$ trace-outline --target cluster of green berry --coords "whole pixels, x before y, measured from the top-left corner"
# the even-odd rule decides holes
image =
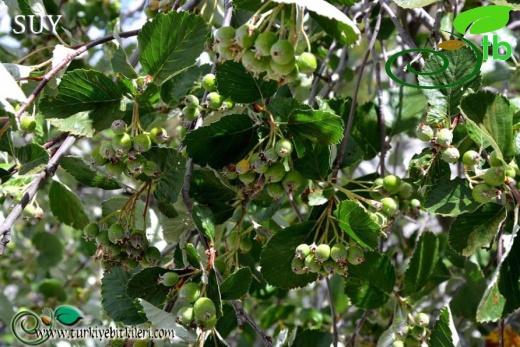
[[[201,292],[198,284],[191,282],[184,284],[179,290],[178,297],[180,302],[188,304],[181,307],[178,311],[176,317],[177,322],[190,329],[194,329],[198,327],[205,330],[212,329],[216,324],[217,319],[216,314],[216,309],[215,305],[211,299],[207,297],[201,297]]]
[[[126,230],[118,223],[113,224],[107,229],[101,230],[98,223],[90,223],[84,228],[83,232],[84,238],[88,241],[96,240],[97,246],[96,259],[101,260],[106,270],[114,266],[123,266],[128,269],[136,268],[139,264],[144,267],[157,265],[161,259],[161,252],[154,246],[150,246],[145,231],[136,229]]]
[[[418,347],[422,346],[422,343],[426,341],[430,333],[428,328],[430,321],[430,319],[428,315],[422,312],[420,312],[414,316],[411,324],[406,326],[397,333],[395,335],[395,339],[393,342],[392,347]]]
[[[92,156],[94,163],[99,166],[104,166],[105,171],[111,176],[116,177],[124,173],[132,178],[142,173],[151,177],[157,177],[160,171],[155,162],[146,160],[142,153],[149,151],[152,147],[152,143],[159,144],[165,143],[169,137],[165,129],[158,127],[151,129],[149,133],[145,132],[139,133],[132,137],[127,131],[127,124],[122,120],[116,120],[111,124],[111,129],[114,135],[110,140],[103,141],[93,149]]]
[[[313,243],[312,245],[305,244],[301,244],[296,248],[294,257],[291,263],[292,271],[297,274],[316,273],[322,278],[335,274],[346,276],[348,275],[348,264],[357,265],[364,261],[364,252],[358,245],[345,245],[341,243],[337,243],[331,246],[324,244],[317,245]]]
[[[409,183],[404,181],[399,177],[395,175],[388,175],[383,178],[377,178],[370,192],[371,197],[381,203],[380,211],[371,212],[371,218],[377,223],[382,226],[386,224],[389,217],[393,216],[400,210],[405,213],[416,214],[421,207],[421,203],[417,198],[410,199],[414,193],[414,187]]]
[[[284,163],[280,160],[288,157],[291,155],[293,148],[291,141],[283,137],[275,143],[274,147],[262,151],[256,152],[234,164],[229,164],[222,169],[221,174],[229,180],[233,180],[237,179],[242,182],[245,190],[252,188],[256,190],[266,188],[267,192],[273,199],[278,200],[287,192],[291,193],[297,190],[304,183],[304,179],[298,171],[294,170],[287,171]]]
[[[247,23],[236,29],[229,26],[219,28],[214,35],[214,49],[219,55],[219,61],[234,60],[242,63],[246,70],[252,72],[255,76],[259,76],[266,71],[265,80],[274,80],[283,83],[292,83],[298,80],[299,73],[310,74],[316,70],[317,66],[317,60],[314,54],[309,52],[305,52],[296,57],[293,43],[288,40],[282,38],[277,33],[270,31],[261,32],[253,25]]]
[[[441,153],[441,157],[445,162],[450,163],[455,163],[459,161],[460,155],[459,151],[456,147],[452,146],[453,137],[453,133],[450,129],[446,128],[441,128],[435,133],[433,128],[426,124],[420,123],[416,129],[416,136],[422,141],[428,142],[432,142],[439,146]]]

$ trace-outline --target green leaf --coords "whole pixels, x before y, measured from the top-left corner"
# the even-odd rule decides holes
[[[150,267],[140,271],[132,276],[126,285],[126,294],[132,299],[142,298],[154,305],[159,305],[164,302],[171,288],[164,286],[158,282],[159,277],[169,271],[167,269],[160,267]]]
[[[449,243],[451,248],[460,254],[467,257],[471,255],[481,247],[489,245],[493,240],[497,232],[500,225],[504,220],[506,216],[506,212],[504,207],[491,203],[484,205],[474,212],[457,216],[455,220],[451,225],[449,231]]]
[[[126,292],[126,287],[131,275],[128,273],[122,271],[121,267],[113,267],[108,274],[107,272],[102,280],[101,289],[102,303],[106,312],[114,321],[122,323],[126,325],[136,325],[146,322],[146,318]]]
[[[428,190],[425,197],[424,207],[426,211],[444,216],[457,216],[467,212],[472,212],[476,210],[480,204],[474,201],[468,181],[457,176],[454,180],[443,180],[441,184],[435,185]]]
[[[309,142],[305,142],[304,145],[306,150],[303,158],[294,160],[294,169],[300,172],[303,177],[307,179],[326,181],[328,176],[331,172],[331,155],[330,146],[315,144]]]
[[[426,106],[427,105],[425,96],[420,89],[402,86],[401,86],[398,88],[393,88],[389,89],[390,96],[389,105],[390,112],[393,112],[394,116],[392,120],[391,129],[391,134],[398,134],[404,132],[409,132],[415,128],[422,117]]]
[[[302,243],[312,243],[313,235],[312,230],[316,223],[313,221],[307,221],[286,228],[274,234],[264,246],[260,258],[261,272],[267,282],[274,286],[287,289],[302,287],[315,280],[316,274],[308,274],[298,275],[293,272],[291,268],[291,262],[294,257],[294,253],[297,246]]]
[[[120,47],[118,47],[113,56],[111,62],[112,67],[115,73],[119,73],[126,77],[130,79],[134,79],[138,77],[137,73],[130,63],[128,62],[128,58],[124,49],[121,45]]]
[[[395,3],[404,8],[416,8],[423,7],[436,2],[436,0],[394,0]]]
[[[79,182],[84,185],[91,187],[95,187],[100,188],[105,190],[109,190],[120,189],[121,187],[118,182],[103,175],[99,174],[95,171],[90,168],[81,157],[73,156],[68,156],[63,158],[60,162],[61,167],[75,178]]]
[[[358,107],[357,107],[353,122],[353,126],[352,137],[363,152],[363,160],[369,160],[375,157],[380,152],[381,146],[381,135],[377,113],[377,106],[371,102]],[[351,100],[347,99],[347,103]]]
[[[313,110],[309,105],[299,103],[298,101],[293,98],[276,97],[270,101],[270,102],[267,106],[267,108],[271,113],[273,117],[276,122],[287,122],[289,116],[293,110]]]
[[[461,106],[463,113],[467,118],[468,126],[472,126],[479,129],[481,134],[469,134],[475,142],[480,145],[482,142],[482,138],[488,140],[492,147],[497,151],[502,154],[504,160],[508,162],[514,157],[516,150],[514,143],[513,126],[513,120],[514,110],[507,99],[502,95],[486,91],[469,95],[463,99]]]
[[[194,162],[202,166],[209,165],[218,170],[228,163],[237,162],[245,156],[249,150],[256,142],[254,124],[248,115],[243,114],[227,115],[218,121],[190,132],[186,136],[183,143],[186,147],[187,152]]]
[[[153,194],[159,205],[159,210],[164,213],[168,213],[162,205],[162,204],[167,205],[175,203],[182,188],[185,177],[186,159],[177,150],[170,148],[155,148],[145,154],[147,159],[155,162],[160,170],[156,186]]]
[[[139,60],[145,72],[151,76],[155,84],[159,85],[180,72],[194,64],[196,60],[204,49],[205,43],[209,36],[210,32],[204,21],[201,17],[185,12],[170,11],[167,15],[162,13],[156,16],[154,20],[145,24],[138,35],[138,43],[140,50],[140,55]]]
[[[82,319],[82,314],[79,310],[74,307],[66,305],[62,305],[57,308],[54,313],[54,318],[62,324],[67,326],[71,326],[75,325],[78,321]]]
[[[438,187],[442,186],[450,180],[451,172],[449,164],[441,159],[440,156],[434,156],[429,147],[423,149],[420,153],[415,154],[409,162],[409,169],[408,169],[412,182],[424,188],[422,189],[429,189],[431,186]],[[439,182],[443,182],[443,185],[439,185]]]
[[[436,235],[430,232],[424,232],[421,236],[416,247],[405,274],[405,290],[407,295],[410,295],[419,291],[424,287],[433,273],[435,267],[439,260],[439,252],[440,242]]]
[[[449,305],[441,309],[441,313],[438,319],[435,323],[429,339],[430,346],[447,347],[455,347],[460,345],[458,334],[453,321]]]
[[[150,303],[145,300],[141,299],[140,303],[147,318],[154,328],[157,329],[173,330],[176,337],[178,337],[187,343],[192,344],[196,342],[197,336],[195,332],[188,330],[181,325],[176,322],[176,317],[170,313],[156,307]]]
[[[31,241],[34,246],[38,252],[37,261],[38,266],[46,269],[59,264],[62,260],[63,255],[64,247],[60,240],[56,235],[48,233],[49,232],[39,231],[32,236]]]
[[[294,110],[289,116],[288,128],[295,136],[299,136],[318,144],[327,145],[339,143],[343,137],[343,128],[341,118],[333,113],[317,110]]]
[[[102,216],[105,217],[114,212],[122,209],[128,201],[128,197],[114,196],[102,202],[101,206],[102,210]],[[138,200],[135,206],[135,215],[136,217],[133,225],[127,226],[130,228],[142,230],[146,230],[146,225],[150,223],[149,214],[147,214],[147,219],[145,222],[142,217],[144,214],[145,205],[143,201]],[[119,214],[114,214],[107,218],[105,222],[109,225],[116,223],[118,220]]]
[[[183,102],[181,101],[186,95],[193,94],[201,99],[203,95],[203,90],[196,81],[201,81],[203,77],[211,71],[211,65],[207,64],[199,66],[193,66],[185,70],[162,84],[160,90],[161,100],[171,106],[175,106]]]
[[[369,248],[371,250],[375,249],[379,243],[379,238],[381,234],[381,230],[378,224],[373,221],[365,210],[356,203],[352,201],[343,201],[338,206],[334,214],[338,221],[338,226],[363,247]]]
[[[217,177],[213,171],[209,169],[194,169],[191,179],[190,190],[190,196],[200,203],[205,204],[219,202],[226,202],[235,199],[237,195],[236,192],[229,187],[223,184],[221,180]]]
[[[78,196],[67,187],[60,183],[53,180],[50,189],[49,194],[50,208],[53,214],[59,221],[76,229],[82,230],[89,222],[88,216],[86,214],[83,206]]]
[[[161,213],[161,224],[163,237],[166,242],[173,244],[178,243],[182,234],[194,228],[194,223],[192,218],[190,214],[187,210],[183,202],[179,198],[179,201],[173,206],[177,215],[171,218]]]
[[[345,292],[355,306],[365,309],[371,309],[379,307],[385,304],[388,300],[396,281],[395,271],[390,261],[385,255],[375,252],[365,252],[365,261],[357,265],[353,265],[349,267],[349,275],[346,280]]]
[[[95,130],[93,126],[93,121],[89,118],[89,114],[86,112],[81,112],[64,119],[56,118],[51,118],[47,119],[52,125],[62,132],[67,132],[71,135],[83,136],[89,138],[93,137]]]
[[[239,103],[250,103],[262,99],[270,98],[278,89],[278,82],[270,80],[265,82],[262,78],[254,78],[252,73],[246,71],[244,65],[231,61],[227,61],[222,64],[217,65],[216,80],[218,92],[223,96]]]
[[[252,275],[251,271],[249,267],[243,267],[227,277],[221,284],[220,286],[222,298],[224,300],[238,300],[242,298],[249,290],[252,280]]]
[[[486,289],[486,281],[479,266],[469,260],[467,260],[464,265],[464,278],[465,282],[462,286],[458,288],[453,298],[450,303],[450,307],[455,316],[461,316],[473,321],[475,321],[477,309],[480,302]]]
[[[288,4],[296,4],[305,8],[309,11],[311,15],[323,28],[327,33],[345,45],[357,44],[360,36],[360,32],[355,23],[341,11],[329,3],[324,0],[274,0],[274,2]]]
[[[472,34],[480,34],[492,32],[500,29],[506,26],[509,21],[510,12],[513,8],[510,6],[492,6],[478,7],[462,12],[454,19],[453,24],[454,28],[459,32],[464,35],[470,26],[469,32]]]
[[[331,346],[333,339],[332,333],[318,330],[303,330],[303,331],[299,328],[292,346],[307,347],[327,347]]]
[[[213,242],[215,235],[215,227],[213,219],[213,214],[211,210],[207,207],[202,205],[196,205],[193,209],[192,217],[195,224],[199,230],[203,232],[205,236]]]
[[[31,143],[17,150],[17,158],[20,162],[21,166],[19,173],[21,175],[26,175],[35,174],[41,171],[49,161],[49,155],[47,151],[41,146],[35,143]]]
[[[95,118],[99,117],[99,112],[109,110],[114,110],[115,105],[119,109],[119,103],[122,97],[122,92],[114,82],[104,74],[100,72],[92,70],[88,70],[76,69],[64,75],[58,88],[58,93],[56,97],[46,96],[40,102],[40,111],[48,118],[65,118],[80,112],[87,111],[94,111]]]
[[[472,49],[468,47],[462,47],[461,49],[455,50],[444,50],[442,53],[447,59],[449,63],[448,68],[443,72],[430,75],[421,75],[417,78],[420,86],[435,86],[451,84],[461,80],[465,77],[471,74],[475,67],[477,59]],[[477,91],[481,83],[481,77],[479,72],[475,77],[464,83],[445,88],[431,89],[422,89],[423,92],[431,106],[429,112],[438,114],[442,116],[453,116],[460,113],[459,106],[462,98],[470,89]],[[428,73],[442,69],[443,65],[443,61],[438,55],[432,55],[426,62],[422,72]]]
[[[216,315],[218,320],[222,315],[222,308],[221,293],[218,279],[216,275],[215,270],[211,268],[208,275],[208,284],[206,287],[206,296],[212,300],[215,305],[216,309]]]

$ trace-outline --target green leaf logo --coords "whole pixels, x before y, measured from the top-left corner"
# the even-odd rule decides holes
[[[471,26],[470,31],[471,34],[480,34],[494,31],[506,26],[509,20],[509,13],[513,8],[509,6],[496,5],[492,6],[479,7],[463,12],[455,18],[453,23],[456,30],[465,35],[467,29]]]
[[[80,311],[75,308],[71,306],[64,305],[59,307],[55,310],[55,319],[61,323],[61,324],[69,326],[75,325],[79,320],[83,318]]]

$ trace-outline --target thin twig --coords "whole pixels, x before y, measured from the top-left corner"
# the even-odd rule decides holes
[[[55,155],[49,160],[49,162],[44,169],[32,182],[20,201],[14,206],[12,210],[0,226],[0,235],[1,239],[0,244],[0,255],[2,255],[6,245],[10,242],[10,231],[13,225],[19,217],[26,206],[34,197],[38,191],[48,178],[54,174],[58,166],[59,162],[72,146],[75,142],[76,138],[72,136],[68,136],[59,148]]]
[[[435,24],[435,20],[423,9],[425,8],[419,7],[421,8],[416,8],[412,9],[412,11],[414,15],[414,19],[415,19],[419,20],[430,32],[432,30]]]
[[[337,327],[337,321],[336,310],[335,308],[333,294],[329,279],[327,276],[325,280],[329,297],[330,307],[332,320],[333,338],[333,347],[337,347],[339,339],[339,335]]]
[[[189,1],[179,8],[179,11],[191,11],[202,1],[200,0],[191,0]]]
[[[353,347],[357,335],[361,329],[370,311],[366,310],[362,315],[351,337],[347,342],[345,346],[348,347],[352,345]]]
[[[399,35],[408,46],[412,48],[417,48],[416,44],[414,42],[411,38],[410,36],[401,24],[393,11],[384,1],[379,2],[381,6],[389,16],[394,25],[397,29],[399,33]]]
[[[294,198],[292,192],[286,191],[288,199],[299,221],[299,222],[303,222],[303,218],[296,203],[295,204]]]
[[[378,21],[375,26],[372,38],[369,44],[369,48],[365,54],[365,55],[358,73],[358,76],[350,110],[349,116],[340,149],[335,163],[332,178],[332,182],[336,179],[344,157],[347,148],[347,144],[351,133],[357,100],[359,91],[364,69],[369,56],[373,48],[379,32],[381,20],[381,16],[379,16]]]
[[[328,62],[333,53],[336,46],[336,40],[333,40],[333,41],[328,51],[326,56],[323,61],[318,72],[318,74],[323,76],[325,71],[327,67]],[[317,94],[319,82],[319,79],[315,79],[312,85],[309,98],[309,105],[313,106],[315,103],[315,98]]]

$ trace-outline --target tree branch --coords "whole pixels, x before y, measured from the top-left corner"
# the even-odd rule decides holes
[[[333,347],[338,347],[339,335],[337,327],[337,320],[336,311],[334,303],[332,288],[331,289],[330,281],[328,277],[326,277],[326,284],[329,297],[330,306],[332,322],[333,336]]]
[[[44,169],[32,182],[26,193],[23,196],[19,203],[17,203],[7,217],[0,226],[0,255],[2,255],[6,245],[10,242],[10,231],[12,226],[16,221],[26,206],[34,197],[38,191],[48,178],[54,174],[58,166],[59,162],[76,141],[75,137],[69,135],[64,141],[54,156],[50,160]]]

